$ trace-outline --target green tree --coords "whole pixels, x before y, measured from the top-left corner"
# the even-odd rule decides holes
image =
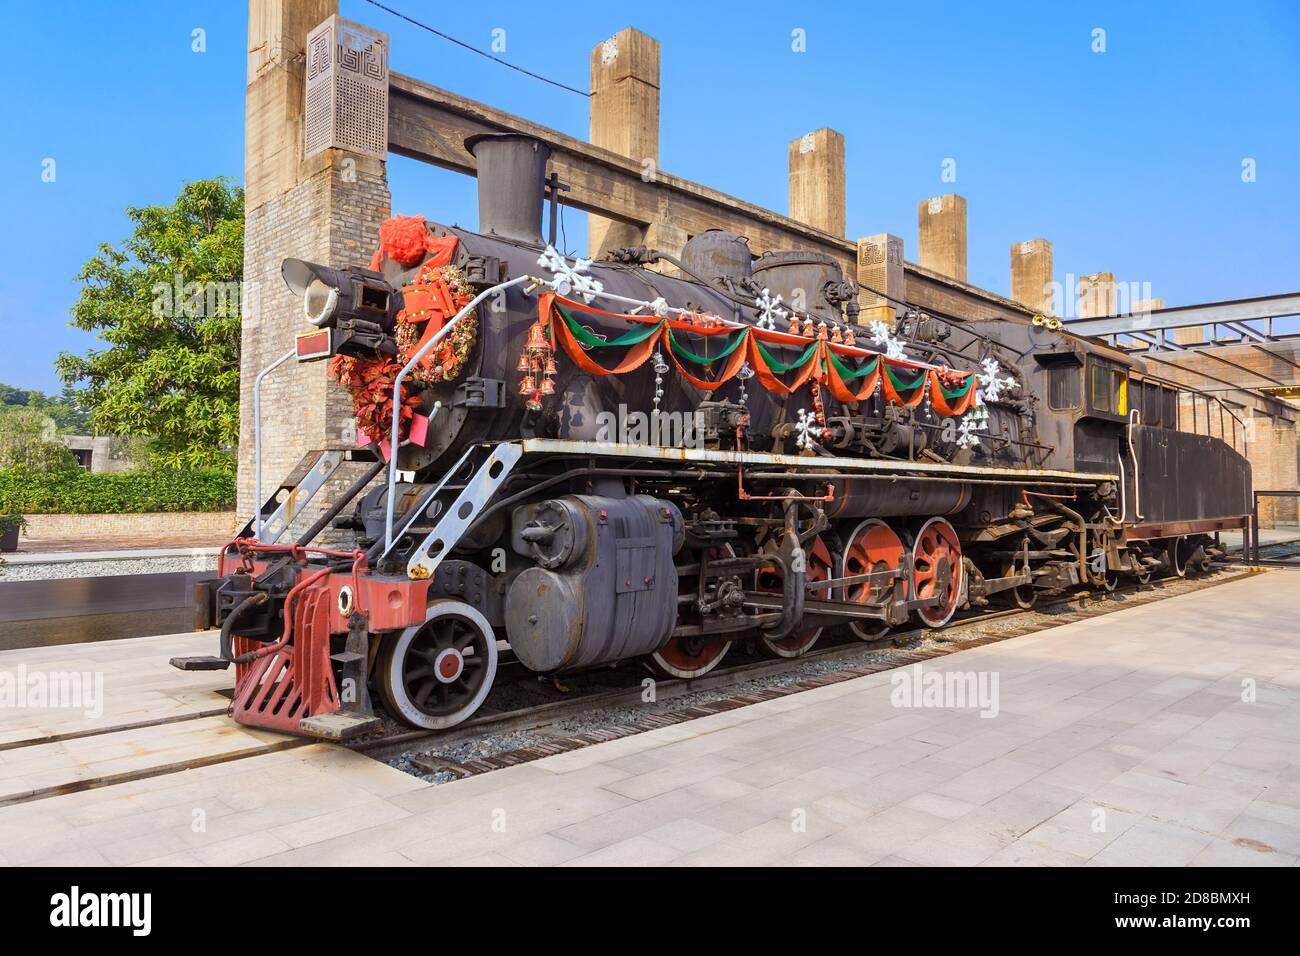
[[[89,427],[89,415],[80,405],[76,396],[71,389],[64,387],[62,396],[48,396],[38,390],[26,390],[0,383],[0,411],[18,407],[35,409],[47,415],[53,422],[60,433],[69,434],[84,433]]]
[[[30,472],[61,472],[77,469],[77,459],[69,449],[55,439],[56,423],[40,410],[19,403],[4,403],[0,408],[0,469],[14,469]]]
[[[240,303],[243,256],[243,189],[221,177],[187,183],[173,204],[127,208],[135,232],[119,248],[104,243],[76,276],[83,288],[72,312],[74,326],[96,332],[106,347],[83,356],[62,353],[55,365],[65,385],[74,389],[74,400],[89,411],[89,424],[99,433],[147,437],[156,463],[166,467],[232,466],[238,440]]]

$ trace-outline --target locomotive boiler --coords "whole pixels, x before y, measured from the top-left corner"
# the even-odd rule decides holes
[[[871,642],[908,623],[943,628],[958,611],[1003,602],[1029,607],[1041,592],[1203,569],[1216,554],[1213,533],[1245,524],[1251,474],[1228,429],[1201,435],[1184,420],[1190,393],[1150,374],[1139,358],[1066,332],[1053,317],[968,321],[901,306],[898,320],[861,322],[857,289],[832,257],[808,249],[752,253],[744,237],[716,230],[692,237],[678,256],[645,247],[619,249],[598,263],[562,256],[541,234],[549,150],[542,142],[509,133],[468,140],[479,166],[479,231],[400,216],[385,223],[370,268],[347,270],[287,259],[283,276],[301,297],[305,326],[294,347],[299,360],[328,359],[330,375],[353,399],[357,445],[312,452],[222,552],[217,576],[195,589],[198,624],[221,629],[218,656],[174,660],[181,668],[236,666],[235,719],[298,733],[340,738],[376,728],[372,689],[390,715],[419,728],[447,728],[471,716],[489,695],[502,653],[541,675],[623,664],[688,679],[715,668],[736,643],[770,656],[798,658],[832,628]],[[306,505],[323,488],[331,498],[321,512]]]

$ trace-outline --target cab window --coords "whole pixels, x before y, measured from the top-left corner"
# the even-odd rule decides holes
[[[1094,411],[1110,412],[1112,407],[1111,398],[1111,381],[1110,370],[1101,364],[1094,363],[1089,366],[1090,376],[1090,386],[1089,393],[1090,405]]]
[[[1151,426],[1160,426],[1162,422],[1163,389],[1157,384],[1148,382],[1143,387],[1143,424]]]
[[[1077,408],[1079,403],[1080,383],[1080,367],[1075,364],[1053,366],[1049,372],[1049,407],[1054,410],[1065,410]]]

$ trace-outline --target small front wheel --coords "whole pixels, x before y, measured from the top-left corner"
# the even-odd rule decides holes
[[[437,600],[430,604],[424,623],[387,637],[378,655],[374,683],[385,706],[393,716],[414,727],[432,730],[450,728],[474,715],[491,690],[497,666],[497,641],[491,625],[477,609],[460,601]]]

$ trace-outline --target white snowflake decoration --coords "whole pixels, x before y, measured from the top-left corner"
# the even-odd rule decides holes
[[[815,443],[814,434],[818,429],[815,415],[801,408],[798,412],[798,420],[795,425],[796,445],[800,450],[811,450]]]
[[[538,265],[552,272],[555,278],[551,282],[553,289],[562,296],[568,296],[575,293],[582,297],[585,302],[589,303],[603,291],[603,284],[598,280],[584,273],[592,265],[592,259],[575,258],[574,263],[571,267],[564,256],[548,244],[537,261]]]
[[[763,288],[760,296],[754,300],[759,316],[756,324],[760,327],[769,330],[776,330],[778,321],[783,321],[787,319],[790,313],[785,309],[781,307],[782,298],[779,294],[773,299],[770,294],[770,289]]]
[[[983,387],[983,398],[989,401],[997,401],[1001,396],[1003,390],[1011,391],[1019,386],[1016,379],[1010,376],[999,378],[1000,366],[996,360],[990,357],[982,360],[983,373],[976,373],[979,382]]]
[[[651,310],[658,318],[664,318],[668,316],[669,312],[669,308],[666,301],[663,297],[659,297],[648,303]]]
[[[891,335],[889,326],[879,320],[873,320],[869,323],[868,330],[872,343],[878,347],[883,348],[885,356],[889,359],[898,360],[907,358],[901,343]]]
[[[980,439],[976,432],[977,425],[973,414],[964,415],[959,421],[957,434],[955,441],[958,447],[963,449],[980,446]]]

